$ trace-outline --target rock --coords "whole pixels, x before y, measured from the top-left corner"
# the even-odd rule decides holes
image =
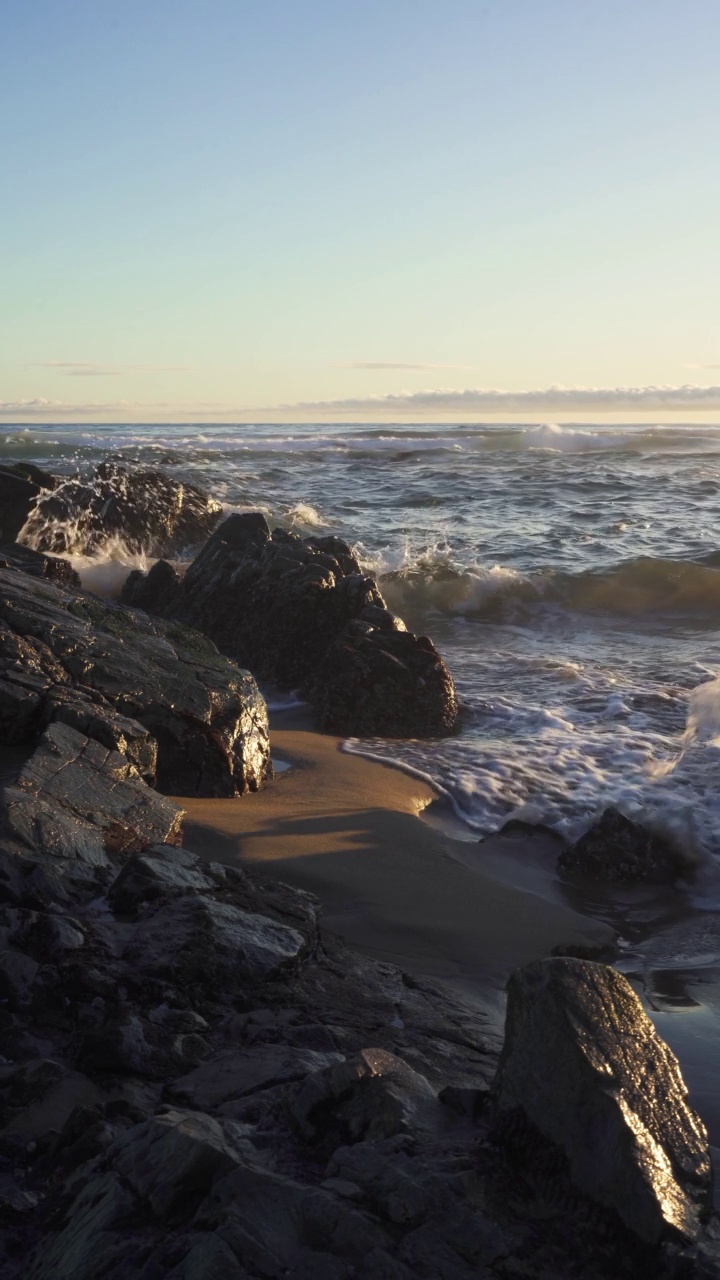
[[[514,974],[509,983],[505,1043],[493,1088],[499,1120],[517,1113],[565,1153],[573,1181],[587,1196],[615,1210],[625,1224],[644,1241],[657,1242],[670,1228],[691,1240],[697,1237],[711,1204],[712,1174],[705,1126],[687,1104],[687,1093],[676,1058],[658,1035],[627,980],[609,967],[581,960],[555,958],[532,963]]]
[[[135,968],[178,984],[185,990],[200,989],[210,998],[224,988],[252,987],[298,962],[305,953],[305,941],[299,932],[270,918],[200,894],[191,894],[173,900],[138,925],[126,952],[126,959]]]
[[[115,912],[132,914],[148,904],[185,894],[206,890],[213,891],[217,886],[216,881],[203,870],[203,864],[199,858],[186,850],[164,845],[149,848],[145,854],[134,857],[127,862],[108,890],[108,901]]]
[[[7,726],[16,741],[34,738],[48,722],[58,718],[105,744],[125,751],[146,778],[155,770],[159,790],[184,795],[231,796],[258,789],[271,774],[266,706],[251,675],[220,655],[209,641],[177,623],[152,622],[147,616],[14,570],[0,570],[0,730]]]
[[[341,732],[378,732],[407,736],[440,736],[455,731],[459,710],[452,679],[429,639],[411,636],[387,608],[374,580],[364,575],[349,546],[337,538],[300,538],[277,528],[272,534],[260,512],[230,516],[216,529],[180,582],[166,566],[145,578],[133,573],[123,592],[125,602],[180,619],[204,631],[223,652],[249,666],[256,676],[286,688],[302,687],[316,707],[320,724]]]
[[[170,1271],[165,1273],[166,1280],[252,1280],[248,1272],[241,1267],[233,1253],[223,1240],[212,1233],[195,1233],[192,1238],[192,1246],[181,1262]]]
[[[222,507],[196,486],[179,481],[158,470],[131,470],[111,462],[100,464],[90,478],[74,477],[61,481],[53,490],[38,497],[23,530],[23,542],[38,551],[87,555],[95,553],[108,543],[120,541],[129,552],[160,556],[179,552],[200,544],[214,528],[222,514]]]
[[[0,546],[0,567],[18,569],[34,577],[46,579],[67,587],[80,589],[81,585],[80,578],[69,562],[56,556],[46,555],[19,544],[15,543],[10,545]]]
[[[125,855],[140,851],[155,843],[179,843],[184,813],[176,805],[145,786],[126,757],[84,736],[69,726],[57,723],[51,725],[42,736],[34,752],[22,767],[17,778],[17,790],[29,793],[34,800],[66,813],[101,833],[106,853],[110,855]]]
[[[230,1114],[225,1105],[249,1094],[303,1080],[310,1074],[342,1061],[342,1055],[335,1053],[321,1053],[306,1048],[270,1043],[242,1049],[236,1047],[207,1059],[192,1072],[174,1081],[167,1092],[172,1099],[200,1110],[215,1110],[222,1106],[224,1114]]]
[[[308,692],[316,712],[318,725],[324,731],[343,735],[403,737],[438,737],[453,733],[457,729],[459,709],[452,678],[439,653],[427,637],[418,637],[406,631],[372,628],[368,622],[361,621],[350,625],[327,651],[320,670],[309,685]]]
[[[670,841],[626,817],[614,808],[608,808],[581,839],[560,854],[558,868],[565,873],[576,873],[613,883],[667,883],[691,872],[691,866]]]
[[[137,1257],[137,1241],[126,1227],[137,1211],[132,1192],[110,1172],[94,1176],[90,1174],[73,1199],[62,1230],[48,1239],[42,1239],[35,1255],[24,1273],[28,1280],[103,1280],[110,1275],[131,1277]]]
[[[412,1132],[437,1122],[437,1097],[426,1079],[393,1054],[381,1049],[366,1049],[347,1061],[308,1076],[288,1105],[291,1118],[303,1137],[312,1142],[320,1142],[329,1152],[342,1144],[387,1138],[399,1133]]]
[[[5,463],[0,466],[0,542],[14,542],[23,528],[40,494],[46,489],[52,489],[56,482],[52,476],[31,464],[13,463]]]
[[[31,1000],[31,988],[39,969],[38,964],[22,952],[14,950],[0,951],[0,1000],[7,1002],[10,1009],[19,1010],[29,1005]]]
[[[202,1033],[208,1029],[205,1020],[192,1012],[161,1007],[146,1017],[131,1009],[124,1009],[116,1016],[111,1016],[98,1030],[85,1035],[78,1056],[78,1064],[87,1072],[136,1075],[146,1079],[162,1081],[192,1070],[209,1052],[209,1043]]]
[[[118,1140],[108,1154],[109,1161],[156,1216],[163,1219],[180,1211],[186,1213],[189,1207],[205,1196],[218,1176],[235,1167],[239,1159],[238,1153],[218,1122],[208,1115],[192,1111],[171,1110],[132,1128]]]

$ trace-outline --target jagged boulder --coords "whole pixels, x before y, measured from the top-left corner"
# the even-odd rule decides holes
[[[706,1128],[691,1107],[676,1057],[658,1035],[627,980],[610,967],[577,959],[556,958],[534,962],[514,974],[509,982],[505,1041],[494,1086],[494,1097],[501,1131],[519,1119],[563,1151],[573,1180],[587,1196],[615,1210],[626,1225],[644,1241],[655,1242],[670,1232],[692,1240],[700,1235],[702,1221],[711,1209],[712,1173]]]
[[[559,869],[565,873],[576,874],[613,883],[669,883],[692,870],[689,862],[671,841],[626,817],[613,807],[606,809],[585,835],[561,853],[558,864]]]
[[[132,470],[112,462],[105,462],[89,477],[76,476],[62,481],[51,491],[37,498],[23,531],[23,541],[37,551],[91,555],[111,542],[120,542],[130,552],[160,556],[179,552],[200,544],[214,528],[222,514],[221,505],[194,485],[185,483],[157,470]]]
[[[26,523],[39,497],[44,491],[53,489],[56,483],[55,478],[48,473],[31,464],[23,463],[5,463],[0,466],[0,542],[13,543]]]
[[[414,737],[423,738],[451,734],[457,726],[459,707],[451,675],[431,640],[391,626],[373,627],[369,622],[359,621],[350,624],[325,654],[321,668],[310,684],[309,693],[316,712],[319,727],[327,732],[363,736]]]
[[[32,740],[53,720],[61,720],[128,754],[147,777],[155,771],[158,788],[170,794],[231,796],[258,789],[271,774],[266,706],[251,675],[220,655],[206,638],[177,623],[154,622],[123,607],[13,569],[0,569],[0,732],[16,742]]]
[[[247,665],[257,676],[285,688],[300,688],[316,708],[321,727],[347,733],[383,733],[398,736],[442,736],[456,730],[459,711],[452,678],[430,640],[407,633],[403,623],[388,610],[375,581],[363,573],[349,546],[337,537],[302,538],[278,528],[272,533],[261,512],[230,516],[216,529],[181,581],[169,564],[156,565],[147,577],[135,571],[123,590],[123,601],[167,617],[177,617],[205,632],[225,653]]]

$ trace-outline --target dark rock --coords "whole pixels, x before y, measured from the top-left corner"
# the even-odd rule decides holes
[[[52,489],[56,482],[52,476],[31,464],[13,463],[5,463],[0,466],[0,542],[14,542],[26,523],[31,512],[40,494],[46,489]]]
[[[223,987],[235,989],[254,986],[285,969],[293,967],[305,954],[305,940],[298,931],[281,924],[267,916],[250,912],[204,895],[192,894],[172,900],[138,925],[126,953],[126,959],[135,968],[178,984],[184,990],[200,989],[209,995]]]
[[[616,1210],[623,1222],[643,1240],[656,1242],[671,1228],[690,1240],[699,1236],[701,1218],[711,1210],[712,1173],[705,1126],[687,1104],[687,1093],[676,1058],[659,1037],[627,980],[611,968],[585,961],[559,958],[536,962],[515,973],[509,983],[505,1042],[494,1088],[499,1119],[520,1112],[534,1128],[564,1151],[573,1180],[586,1195]]]
[[[163,845],[150,849],[144,854],[134,857],[127,862],[108,890],[108,900],[113,910],[120,913],[133,914],[146,905],[183,894],[215,890],[217,882],[203,870],[203,864],[199,858],[183,849]]]
[[[156,843],[179,844],[183,813],[176,805],[147,787],[125,756],[86,737],[67,725],[55,723],[46,730],[33,753],[20,770],[17,780],[17,791],[29,793],[30,812],[41,813],[46,805],[65,813],[101,833],[106,853],[114,856],[131,854]]]
[[[16,544],[0,546],[0,568],[16,568],[34,577],[45,579],[66,587],[80,589],[81,584],[79,576],[68,561],[58,557],[43,554],[20,544]]]
[[[155,1117],[130,1130],[118,1140],[109,1156],[114,1166],[157,1217],[165,1218],[205,1195],[217,1177],[233,1168],[238,1162],[238,1154],[219,1123],[211,1117],[197,1112],[174,1110]]]
[[[37,500],[23,531],[23,541],[36,550],[58,553],[93,554],[111,541],[121,541],[128,551],[158,556],[176,553],[200,544],[221,518],[222,507],[196,486],[179,481],[158,470],[130,470],[114,463],[102,463],[91,478],[75,477],[62,481],[51,492],[42,494]]]
[[[218,654],[211,642],[181,625],[151,622],[146,616],[14,571],[0,569],[0,730],[7,725],[15,740],[34,737],[45,723],[58,718],[107,745],[120,748],[122,737],[128,755],[146,778],[152,775],[154,750],[146,734],[157,744],[157,785],[172,794],[233,795],[257,789],[271,773],[266,707],[252,676]]]
[[[613,883],[667,883],[692,870],[688,862],[670,841],[626,817],[617,810],[609,807],[584,836],[560,855],[558,866],[564,873],[576,873]]]
[[[130,1009],[126,1009],[103,1024],[97,1031],[88,1033],[83,1040],[78,1057],[78,1064],[84,1071],[139,1076],[146,1079],[162,1081],[192,1070],[209,1052],[209,1044],[203,1033],[207,1031],[207,1023],[195,1013],[162,1006],[145,1017]]]
[[[338,732],[383,733],[404,736],[441,736],[456,730],[459,712],[453,682],[439,654],[427,638],[411,636],[387,608],[374,580],[364,575],[349,546],[337,538],[301,538],[282,530],[271,531],[260,512],[231,516],[217,528],[180,582],[166,566],[145,578],[133,573],[123,592],[125,602],[180,619],[207,633],[223,652],[248,665],[257,676],[285,688],[301,687],[315,706],[321,726]]]
[[[308,1076],[288,1105],[290,1114],[299,1131],[307,1140],[319,1142],[330,1151],[343,1144],[390,1137],[398,1133],[411,1132],[437,1121],[437,1097],[427,1080],[401,1059],[383,1049],[366,1049],[349,1060]]]
[[[301,1081],[310,1074],[343,1061],[340,1054],[334,1053],[320,1053],[306,1048],[271,1043],[243,1049],[242,1053],[235,1048],[206,1059],[201,1065],[187,1075],[174,1081],[168,1090],[172,1099],[200,1110],[212,1111],[247,1095],[266,1089]]]
[[[309,685],[308,692],[315,708],[319,727],[326,732],[366,736],[413,737],[445,736],[457,728],[459,709],[451,675],[431,640],[404,631],[372,628],[368,623],[360,622],[349,626],[326,652],[321,669]]]

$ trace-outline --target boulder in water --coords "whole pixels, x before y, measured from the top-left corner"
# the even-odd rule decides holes
[[[0,541],[10,543],[14,542],[26,523],[39,497],[44,491],[54,489],[56,482],[54,477],[31,464],[15,463],[6,463],[0,466]]]
[[[687,860],[683,860],[678,850],[670,841],[626,817],[616,809],[608,808],[584,836],[561,853],[558,864],[560,870],[567,873],[579,873],[590,878],[616,883],[669,883],[690,870]]]
[[[319,727],[328,733],[427,738],[451,733],[456,729],[459,712],[457,698],[451,676],[439,653],[429,639],[390,627],[377,628],[362,620],[348,626],[327,652],[321,668],[309,686],[309,695],[316,711]]]
[[[610,967],[577,959],[556,958],[535,962],[514,973],[509,983],[505,1041],[493,1090],[499,1120],[511,1128],[513,1119],[534,1129],[564,1152],[573,1182],[589,1197],[615,1210],[626,1225],[644,1241],[656,1242],[670,1231],[692,1240],[700,1234],[702,1219],[711,1209],[712,1171],[707,1136],[703,1123],[690,1107],[677,1059],[658,1034],[626,979]]]
[[[221,516],[222,506],[194,485],[181,482],[158,470],[130,470],[114,463],[102,463],[90,478],[75,477],[62,481],[53,491],[38,497],[23,533],[23,541],[38,551],[91,555],[117,540],[131,552],[160,556],[178,552],[200,544],[214,528]]]
[[[459,709],[451,676],[429,639],[412,635],[387,608],[375,581],[363,573],[349,546],[337,537],[302,538],[277,528],[272,534],[261,512],[230,516],[217,528],[180,582],[170,566],[156,566],[147,577],[134,572],[123,589],[124,602],[185,621],[207,633],[223,652],[247,665],[257,677],[291,689],[300,687],[316,709],[321,727],[344,733],[381,733],[401,737],[442,736],[456,730]]]

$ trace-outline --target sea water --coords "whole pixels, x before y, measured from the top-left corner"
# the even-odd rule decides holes
[[[610,802],[632,815],[671,828],[678,841],[701,858],[720,851],[720,686],[712,683],[720,670],[720,426],[394,425],[192,426],[38,426],[6,429],[0,440],[0,459],[28,459],[59,472],[88,469],[105,458],[158,467],[204,486],[230,510],[261,510],[275,523],[304,535],[324,531],[345,537],[408,627],[432,636],[454,676],[462,703],[462,731],[452,739],[428,742],[350,740],[347,748],[403,763],[439,784],[467,828],[482,835],[515,817],[544,822],[573,838]],[[117,592],[129,567],[149,563],[113,542],[100,556],[75,560],[87,587]]]

